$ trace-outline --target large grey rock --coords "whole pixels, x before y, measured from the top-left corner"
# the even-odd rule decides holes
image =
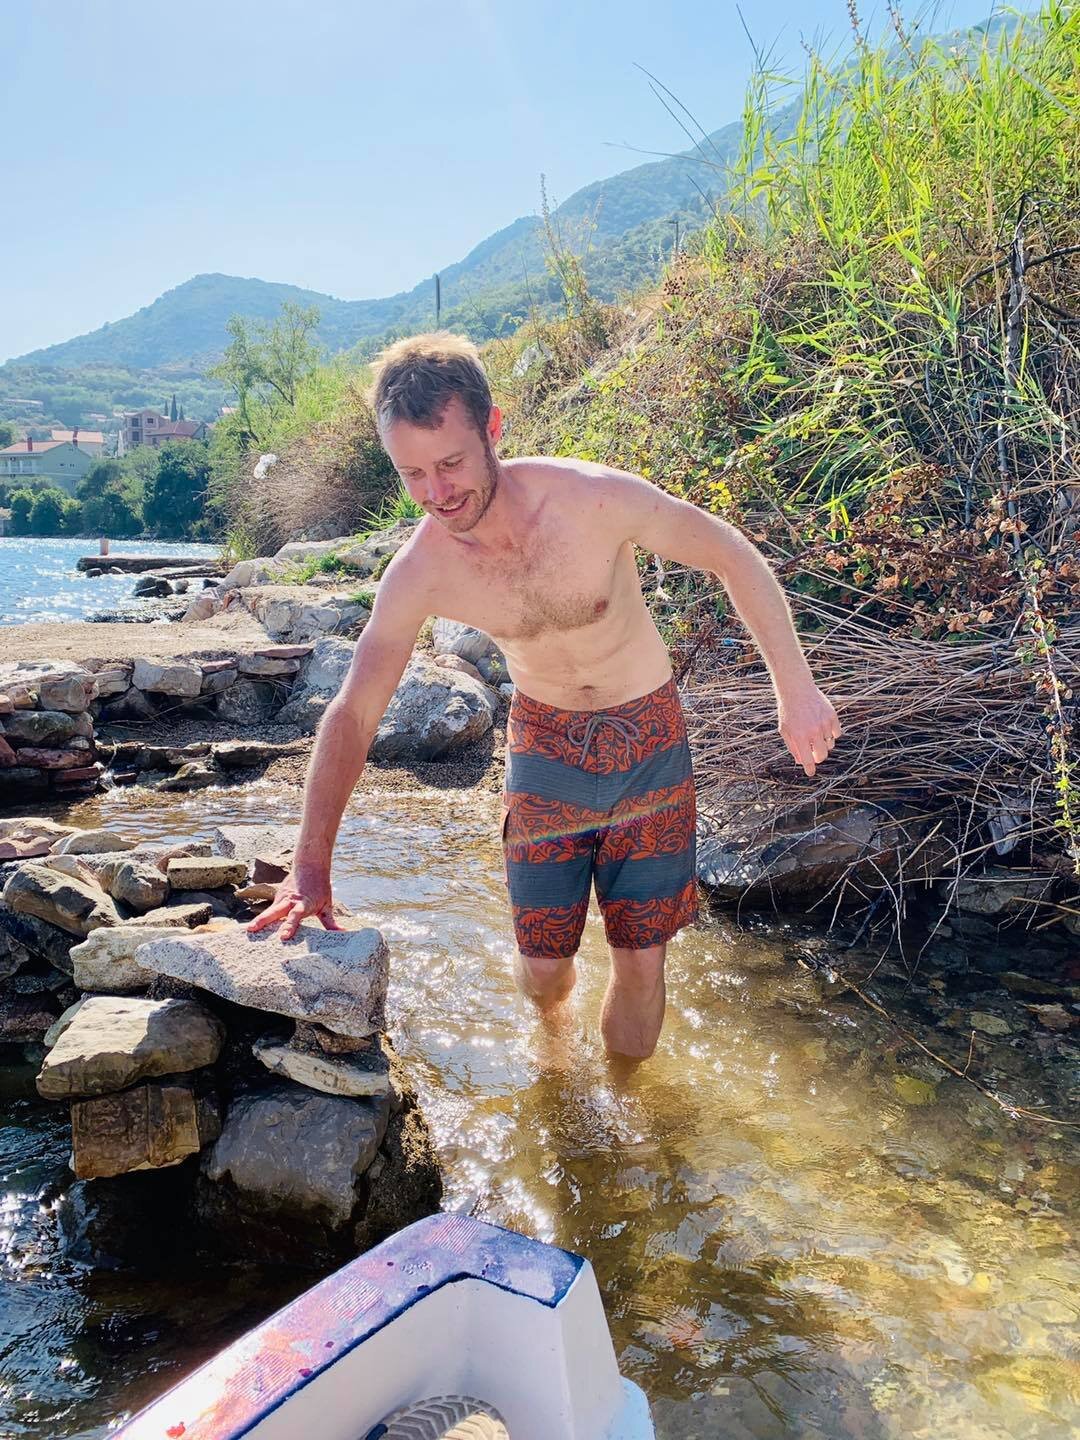
[[[144,913],[163,904],[168,897],[170,888],[169,881],[150,860],[138,861],[126,861],[119,865],[108,889],[113,898],[127,905],[138,913]]]
[[[100,888],[60,874],[45,864],[31,863],[23,866],[8,880],[3,893],[4,905],[17,913],[34,916],[71,934],[84,937],[97,928],[120,924],[120,916],[111,898]]]
[[[414,655],[408,664],[381,722],[370,751],[372,758],[383,761],[438,759],[473,742],[491,730],[498,703],[486,685],[469,677],[441,667],[424,657]]]
[[[312,655],[302,668],[289,699],[276,716],[279,723],[296,725],[303,730],[313,730],[327,705],[339,691],[352,662],[355,646],[352,642],[328,636],[317,641]]]
[[[37,1080],[38,1091],[46,1100],[110,1094],[145,1079],[189,1071],[213,1064],[225,1040],[225,1030],[219,1019],[191,1000],[154,1000],[93,995],[82,1007],[48,1053]]]
[[[324,1093],[351,1096],[389,1095],[391,1091],[390,1060],[377,1037],[371,1037],[364,1049],[342,1055],[329,1055],[317,1046],[306,1045],[295,1037],[284,1044],[273,1039],[261,1039],[253,1045],[253,1054],[268,1070],[307,1088]]]
[[[133,664],[132,686],[143,692],[167,694],[175,697],[192,698],[199,695],[202,685],[202,672],[197,664],[180,662],[159,663],[138,657]]]
[[[59,841],[54,847],[54,854],[75,855],[94,855],[115,852],[125,852],[135,849],[138,842],[106,829],[97,829],[86,831],[79,831]]]
[[[175,935],[142,946],[134,953],[137,963],[160,974],[182,980],[246,1007],[318,1022],[337,1033],[360,1038],[384,1029],[389,957],[383,937],[374,929],[325,931],[317,923],[304,921],[293,941],[282,942],[275,930],[253,934],[240,927],[212,934]]]
[[[91,674],[80,668],[55,673],[43,679],[39,686],[39,706],[43,709],[76,713],[85,712],[95,695],[95,681]]]
[[[172,1076],[113,1093],[75,1101],[71,1107],[72,1135],[72,1169],[80,1180],[125,1174],[129,1172],[176,1165],[216,1139],[221,1133],[220,1113],[210,1080]],[[177,1001],[159,1003],[183,1004]]]
[[[176,926],[160,926],[151,931],[144,925],[121,924],[117,926],[95,930],[81,943],[73,946],[69,954],[75,986],[84,991],[102,994],[126,994],[146,989],[154,978],[154,973],[146,970],[136,963],[134,956],[138,947],[159,936],[171,934]]]
[[[221,692],[216,699],[217,715],[223,719],[241,725],[259,724],[272,714],[280,697],[279,687],[270,682],[240,678]]]
[[[61,746],[76,734],[76,721],[73,715],[57,710],[28,710],[9,715],[0,723],[5,739],[17,745],[40,746]]]
[[[345,591],[332,591],[310,586],[270,585],[240,592],[242,603],[275,640],[291,644],[311,642],[328,635],[357,634],[367,622],[372,608],[372,596],[356,588]]]
[[[505,661],[501,651],[492,639],[482,631],[455,621],[438,618],[433,623],[432,642],[437,655],[455,655],[478,667],[483,675],[485,662],[490,666],[495,662],[502,670],[501,678],[506,679]],[[485,674],[484,679],[491,678]]]
[[[820,816],[793,816],[789,821],[762,834],[732,828],[718,834],[709,833],[701,821],[697,838],[697,876],[718,900],[770,906],[819,898],[845,877],[858,878],[876,889],[894,865],[898,844],[926,829],[918,819],[905,821],[868,806],[853,806]],[[863,889],[851,886],[851,900],[864,898]]]
[[[358,1202],[357,1182],[374,1160],[388,1123],[390,1108],[386,1097],[359,1099],[325,1095],[280,1083],[267,1092],[239,1096],[230,1108],[220,1137],[202,1161],[203,1174],[213,1183],[226,1179],[259,1212],[309,1217],[335,1230],[347,1225]]]

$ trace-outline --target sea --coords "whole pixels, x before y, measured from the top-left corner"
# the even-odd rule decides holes
[[[137,576],[129,574],[89,577],[75,569],[80,556],[97,554],[98,542],[91,539],[0,537],[0,626],[49,621],[78,621],[132,599]],[[215,557],[221,552],[218,545],[131,540],[111,542],[110,555],[141,554],[161,555],[163,561],[171,556]]]

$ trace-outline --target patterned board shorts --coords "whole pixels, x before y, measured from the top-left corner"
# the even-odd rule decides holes
[[[577,953],[588,909],[591,884],[595,886],[609,944],[619,948],[642,949],[665,942],[697,916],[695,789],[684,718],[675,681],[671,680],[650,694],[602,712],[559,710],[516,692],[510,709],[503,837],[507,881],[519,951],[528,957],[567,958]]]

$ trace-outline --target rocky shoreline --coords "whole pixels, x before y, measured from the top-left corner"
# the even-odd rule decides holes
[[[166,847],[136,843],[117,831],[84,831],[50,820],[22,817],[0,822],[0,841],[25,853],[0,867],[0,974],[0,1053],[10,1065],[35,1065],[41,1100],[70,1106],[74,1183],[63,1196],[59,1221],[66,1251],[76,1260],[111,1267],[138,1262],[148,1244],[143,1200],[168,1170],[170,1227],[181,1225],[192,1246],[260,1259],[320,1264],[365,1248],[403,1224],[438,1207],[442,1184],[425,1123],[384,1028],[389,951],[377,930],[354,928],[340,906],[341,933],[308,924],[286,945],[273,934],[249,936],[242,926],[265,904],[289,863],[290,832],[226,826],[209,842]]]

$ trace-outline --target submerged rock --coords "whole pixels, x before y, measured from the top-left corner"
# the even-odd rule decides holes
[[[149,1170],[124,1174],[121,1178],[102,1178],[74,1182],[56,1208],[62,1248],[69,1261],[101,1270],[135,1269],[144,1272],[189,1255],[192,1241],[189,1210],[193,1172],[179,1172],[174,1166],[164,1172]]]

